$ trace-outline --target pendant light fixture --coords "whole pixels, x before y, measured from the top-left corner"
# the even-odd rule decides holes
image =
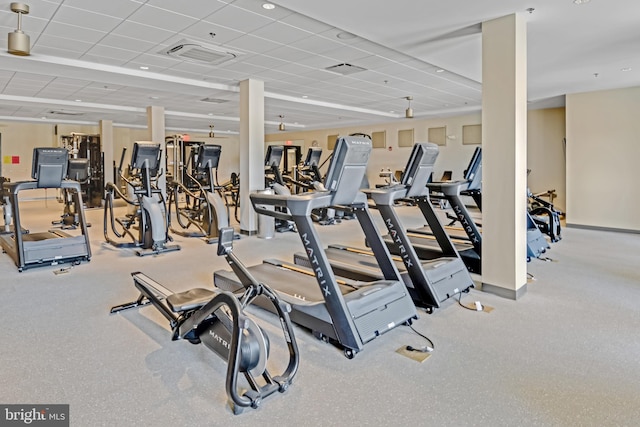
[[[405,111],[405,117],[408,118],[412,118],[414,117],[413,113],[413,109],[411,107],[411,102],[413,99],[413,97],[412,96],[408,96],[404,98],[408,101],[408,107]]]
[[[29,14],[29,6],[23,3],[13,2],[10,5],[10,10],[18,14],[18,22],[16,30],[8,34],[8,53],[21,56],[26,56],[30,55],[30,37],[22,31],[22,14]]]
[[[214,132],[213,128],[214,130],[214,125],[209,125],[210,130],[209,134],[209,138],[214,138],[215,136]]]
[[[284,117],[283,115],[279,115],[280,121],[279,128],[278,126],[279,131],[284,131],[286,130],[285,125],[283,121]]]

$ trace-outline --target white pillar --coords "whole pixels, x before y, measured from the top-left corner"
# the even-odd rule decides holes
[[[240,81],[240,204],[241,208],[240,229],[244,234],[254,234],[257,230],[257,217],[249,199],[249,194],[258,190],[264,189],[264,82],[251,79]]]
[[[114,183],[114,156],[113,133],[113,122],[110,120],[100,120],[99,124],[101,149],[104,155],[103,162],[104,160],[104,180],[105,184],[109,182]]]
[[[156,106],[149,106],[147,109],[147,124],[149,132],[149,141],[161,144],[162,151],[161,166],[161,170],[164,172],[158,180],[158,186],[161,190],[164,198],[167,199],[166,186],[166,160],[165,123],[164,107]]]
[[[482,290],[516,300],[526,292],[527,273],[526,252],[527,236],[526,232],[527,174],[527,75],[526,22],[521,14],[513,14],[482,23],[482,138],[483,144],[482,221],[483,227],[482,256]]]

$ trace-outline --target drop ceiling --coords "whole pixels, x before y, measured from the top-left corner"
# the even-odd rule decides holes
[[[0,52],[0,121],[13,120],[64,123],[95,123],[100,119],[112,120],[116,126],[146,127],[146,106],[164,106],[167,128],[186,131],[207,131],[212,124],[217,132],[239,132],[239,82],[250,77],[265,82],[265,132],[276,132],[282,116],[288,130],[332,128],[403,120],[409,97],[416,118],[464,114],[481,110],[481,22],[514,13],[523,13],[528,23],[528,95],[531,108],[562,105],[565,94],[640,85],[640,4],[635,0],[593,0],[577,5],[573,0],[535,1],[505,0],[396,0],[392,3],[379,0],[338,1],[278,0],[272,10],[263,9],[263,0],[222,0],[29,0],[30,14],[23,16],[23,31],[31,37],[31,57],[19,57]],[[212,63],[164,53],[182,43],[213,51],[233,52],[229,59]],[[7,47],[7,34],[16,29],[17,15],[10,11],[9,2],[0,2],[0,43]]]

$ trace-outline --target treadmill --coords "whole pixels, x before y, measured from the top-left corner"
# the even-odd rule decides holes
[[[332,159],[324,182],[325,190],[291,195],[251,194],[250,198],[257,213],[294,221],[309,261],[311,269],[280,261],[269,260],[248,269],[260,282],[269,283],[283,301],[291,305],[292,309],[290,316],[293,321],[311,330],[316,337],[336,344],[343,348],[345,356],[350,359],[363,349],[364,344],[402,324],[410,324],[417,316],[416,309],[384,242],[380,236],[369,212],[366,195],[360,191],[360,185],[366,172],[367,163],[372,149],[371,139],[355,136],[338,138]],[[311,210],[318,208],[325,208],[331,206],[348,207],[354,211],[360,225],[374,252],[383,274],[383,279],[365,282],[339,278],[334,274],[311,218]],[[231,292],[242,292],[242,285],[232,271],[215,271],[214,282],[217,287]],[[269,309],[269,304],[261,303],[258,298],[255,302]],[[281,212],[273,207],[285,208]]]
[[[91,253],[81,194],[81,185],[76,181],[66,179],[68,163],[68,151],[63,148],[34,148],[32,163],[32,181],[6,182],[2,185],[7,192],[13,215],[14,230],[22,230],[18,195],[20,191],[44,188],[58,188],[70,192],[74,206],[81,235],[71,235],[61,230],[50,230],[46,232],[32,232],[28,233],[16,232],[0,235],[0,247],[14,260],[19,272],[29,268],[69,262],[78,264],[82,261],[90,261]]]
[[[482,209],[481,177],[482,173],[482,157],[481,148],[477,147],[465,173],[465,181],[437,182],[426,183],[429,190],[442,193],[451,206],[456,218],[460,223],[469,240],[473,246],[475,254],[471,252],[467,253],[473,255],[477,254],[478,258],[467,258],[465,262],[471,271],[481,274],[481,268],[480,258],[482,242],[482,235],[460,196],[465,195],[471,196],[480,210]],[[527,211],[527,261],[539,257],[550,247],[537,227]],[[412,235],[425,232],[422,230],[411,230]],[[466,254],[461,254],[464,260]]]
[[[394,251],[400,255],[393,258],[416,305],[426,308],[428,312],[440,307],[442,302],[454,295],[468,290],[474,283],[467,269],[436,215],[428,197],[428,190],[425,185],[433,170],[433,166],[438,155],[438,145],[431,143],[418,143],[414,146],[403,174],[401,182],[395,185],[366,190],[367,195],[375,202],[376,209],[380,212],[391,238],[395,244]],[[442,248],[440,257],[429,260],[420,260],[411,244],[394,206],[397,199],[422,198],[422,202],[429,210],[427,217],[430,227],[441,234],[441,240],[447,243]],[[373,280],[381,278],[381,272],[371,250],[337,245],[331,245],[325,250],[334,270],[339,275],[358,280]],[[294,259],[296,264],[310,266],[307,257],[302,253],[296,253]]]
[[[460,181],[432,182],[427,182],[426,185],[430,192],[437,192],[444,195],[462,225],[467,237],[463,239],[456,237],[452,238],[439,221],[432,205],[428,194],[420,195],[413,198],[430,227],[416,229],[408,229],[406,233],[409,242],[420,259],[427,260],[439,258],[443,256],[452,256],[452,246],[459,255],[469,272],[481,274],[481,235],[469,212],[460,198],[461,191],[472,191],[480,187],[482,174],[481,149],[477,147],[465,172],[465,179]],[[393,254],[399,254],[391,236],[387,235],[384,239]],[[436,224],[434,228],[431,224]]]

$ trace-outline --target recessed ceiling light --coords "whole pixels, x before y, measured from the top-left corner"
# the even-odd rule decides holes
[[[435,73],[441,73],[445,71],[446,70],[439,68],[441,69],[438,69],[434,70],[437,72]]]
[[[591,0],[573,0],[573,3],[577,5],[588,3]]]
[[[307,95],[303,95],[302,98],[306,99],[309,97]]]
[[[275,5],[271,3],[263,3],[262,6],[263,9],[267,10],[271,10],[275,9]]]
[[[82,102],[82,100],[80,99],[75,99],[75,102]]]
[[[44,116],[40,118],[43,120],[46,120],[47,118],[48,117]]]
[[[142,70],[147,70],[150,68],[147,66],[140,66],[139,68]]]
[[[395,113],[395,110],[390,110],[389,113]]]
[[[626,72],[630,71],[633,69],[630,67],[624,67],[626,68],[621,68],[621,70],[619,71]]]
[[[157,96],[150,96],[149,99],[159,99],[159,97]]]
[[[208,113],[209,116],[213,116],[213,113]]]

